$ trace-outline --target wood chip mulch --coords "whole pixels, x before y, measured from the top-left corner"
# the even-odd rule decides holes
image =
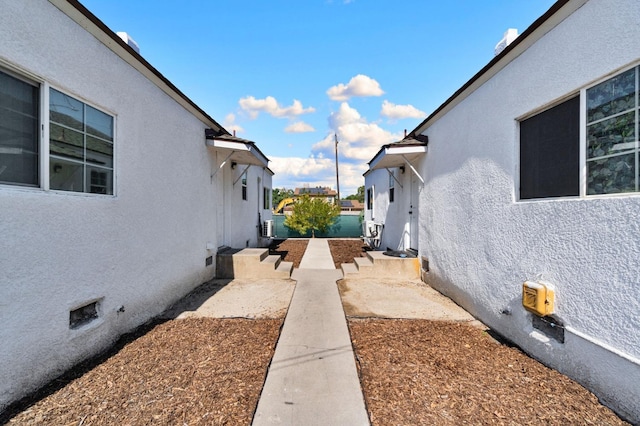
[[[551,424],[556,425],[620,425],[627,424],[599,402],[594,395],[565,376],[544,366],[513,347],[497,343],[484,331],[466,324],[420,320],[350,319],[349,324],[365,398],[372,425],[444,424],[503,425]]]
[[[250,425],[281,328],[282,319],[257,320],[197,318],[171,321],[159,324],[144,334],[124,344],[102,362],[87,371],[71,372],[52,385],[57,388],[40,400],[36,398],[9,420],[9,424],[66,425],[141,425],[149,424],[228,425]]]
[[[335,268],[339,270],[341,263],[354,263],[354,257],[364,257],[367,249],[368,251],[368,247],[362,240],[350,239],[347,240],[343,239],[331,239],[327,241],[334,261]]]
[[[284,240],[280,239],[274,239],[269,246],[269,255],[280,255],[283,261],[293,262],[294,268],[299,268],[304,252],[308,244],[308,240],[304,239],[288,239]]]
[[[150,324],[124,337],[104,356],[81,364],[31,397],[19,402],[0,415],[0,424],[33,425],[145,425],[149,424],[208,425],[250,425],[284,319],[261,320],[194,318]],[[542,365],[517,349],[497,342],[483,330],[460,323],[391,319],[349,319],[349,326],[368,412],[373,425],[451,424],[500,425],[550,424],[609,425],[627,425],[586,389],[561,374]],[[360,241],[334,244],[330,239],[330,246],[335,262],[348,263],[365,252]],[[307,244],[306,240],[278,241],[271,249],[285,252],[285,259],[299,264]]]

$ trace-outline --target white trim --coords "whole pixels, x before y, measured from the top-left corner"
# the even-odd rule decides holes
[[[409,166],[412,171],[418,178],[422,183],[424,186],[425,181],[424,180],[411,163],[405,156],[403,153],[402,157],[406,162],[407,166],[408,164]]]
[[[640,146],[638,146],[640,125],[640,116],[638,111],[640,108],[640,98],[638,93],[640,90],[640,61],[635,61],[630,65],[619,68],[603,77],[596,80],[590,84],[583,87],[580,91],[580,138],[581,142],[580,151],[580,170],[581,174],[580,179],[580,197],[587,199],[602,196],[619,196],[631,194],[638,194],[639,190],[640,171],[639,166]],[[635,103],[633,108],[607,116],[601,119],[595,120],[589,123],[587,121],[587,91],[630,70],[634,70],[635,84]],[[635,137],[634,148],[625,152],[620,152],[592,158],[587,158],[587,127],[604,121],[631,113],[634,112]],[[607,194],[588,194],[588,162],[630,154],[634,154],[635,170],[635,191],[619,192]]]
[[[586,117],[586,88],[582,88],[579,93],[580,98],[579,101],[580,105],[579,110],[579,144],[580,142],[579,151],[579,164],[578,168],[579,172],[579,198],[586,198],[587,178],[587,135],[586,126],[587,128]]]
[[[49,192],[50,184],[50,178],[49,174],[50,166],[50,130],[49,117],[50,119],[49,102],[50,86],[48,82],[43,82],[40,87],[41,92],[40,97],[42,103],[41,106],[41,139],[38,147],[41,149],[40,155],[41,173],[40,180],[42,189]]]
[[[636,365],[640,366],[640,359],[636,358],[617,349],[613,347],[606,343],[600,341],[577,330],[570,326],[566,326],[564,330],[591,343],[602,348],[603,349],[615,354],[620,357]]]
[[[250,143],[220,140],[215,138],[213,139],[206,139],[206,145],[212,148],[224,150],[232,150],[232,153],[248,153],[257,161],[250,163],[242,163],[245,164],[249,164],[267,168],[269,160],[263,155]]]
[[[47,191],[52,191],[69,194],[83,194],[91,196],[104,197],[116,197],[117,193],[116,178],[116,154],[117,150],[116,146],[117,140],[116,129],[117,115],[80,96],[76,96],[74,92],[59,88],[59,86],[53,86],[49,83],[44,83],[46,90],[44,97],[46,101],[43,117],[43,123],[46,114],[46,124],[43,132],[46,136],[43,141],[43,152],[46,152],[46,157],[43,161],[46,173],[46,177]],[[109,141],[99,138],[99,139],[112,144],[112,167],[106,167],[89,163],[85,159],[81,161],[70,159],[60,156],[53,155],[54,158],[60,158],[61,160],[75,163],[83,165],[83,191],[53,190],[50,189],[50,159],[52,155],[50,152],[50,128],[51,124],[50,117],[50,93],[51,89],[55,90],[63,95],[71,97],[80,102],[85,106],[89,106],[111,117],[112,121],[112,126],[113,140]],[[92,193],[87,191],[89,184],[86,172],[86,167],[93,167],[111,171],[112,175],[112,193],[108,194]],[[86,138],[87,134],[85,128],[81,132],[84,136],[85,143],[84,150],[86,153]],[[85,125],[86,115],[86,111],[83,115],[83,126]],[[54,124],[60,125],[58,122]]]

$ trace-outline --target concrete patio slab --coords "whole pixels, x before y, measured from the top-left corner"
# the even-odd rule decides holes
[[[468,322],[472,322],[476,319],[451,300],[419,280],[376,279],[368,278],[348,278],[340,281],[338,285],[346,315],[350,317],[368,317],[439,320]]]
[[[295,288],[295,282],[290,279],[215,279],[199,287],[173,306],[162,315],[163,318],[181,318],[200,317],[223,318],[281,318],[285,316]]]

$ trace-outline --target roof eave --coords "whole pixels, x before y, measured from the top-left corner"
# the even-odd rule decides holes
[[[125,42],[105,24],[77,0],[50,0],[48,1],[82,27],[113,52],[140,72],[153,83],[209,127],[213,128],[224,134],[230,133],[225,129],[181,91],[138,53]]]
[[[542,37],[574,12],[585,4],[589,0],[558,0],[539,18],[522,33],[508,46],[468,81],[413,130],[409,133],[409,137],[415,137],[421,134],[435,121],[452,109],[464,99],[519,56]]]
[[[210,129],[205,130],[206,145],[216,149],[226,150],[240,152],[246,152],[255,158],[257,162],[249,164],[262,166],[268,170],[268,164],[270,160],[263,154],[254,142],[226,134],[216,135],[214,131]]]

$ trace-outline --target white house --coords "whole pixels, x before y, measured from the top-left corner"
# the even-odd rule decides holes
[[[253,142],[235,138],[177,89],[132,48],[75,0],[2,0],[0,19],[0,320],[0,410],[78,362],[108,347],[117,337],[150,319],[201,283],[214,277],[216,249],[222,246],[241,247],[262,245],[259,222],[270,218],[271,178],[268,161]]]
[[[364,185],[371,198],[365,218],[384,225],[380,242],[382,248],[415,248],[422,260],[425,280],[536,358],[580,382],[631,423],[640,423],[640,206],[640,4],[637,0],[561,0],[400,142],[383,147],[370,162]],[[547,313],[533,314],[523,308],[524,301],[540,300]],[[538,299],[544,289],[554,290],[555,296]]]

